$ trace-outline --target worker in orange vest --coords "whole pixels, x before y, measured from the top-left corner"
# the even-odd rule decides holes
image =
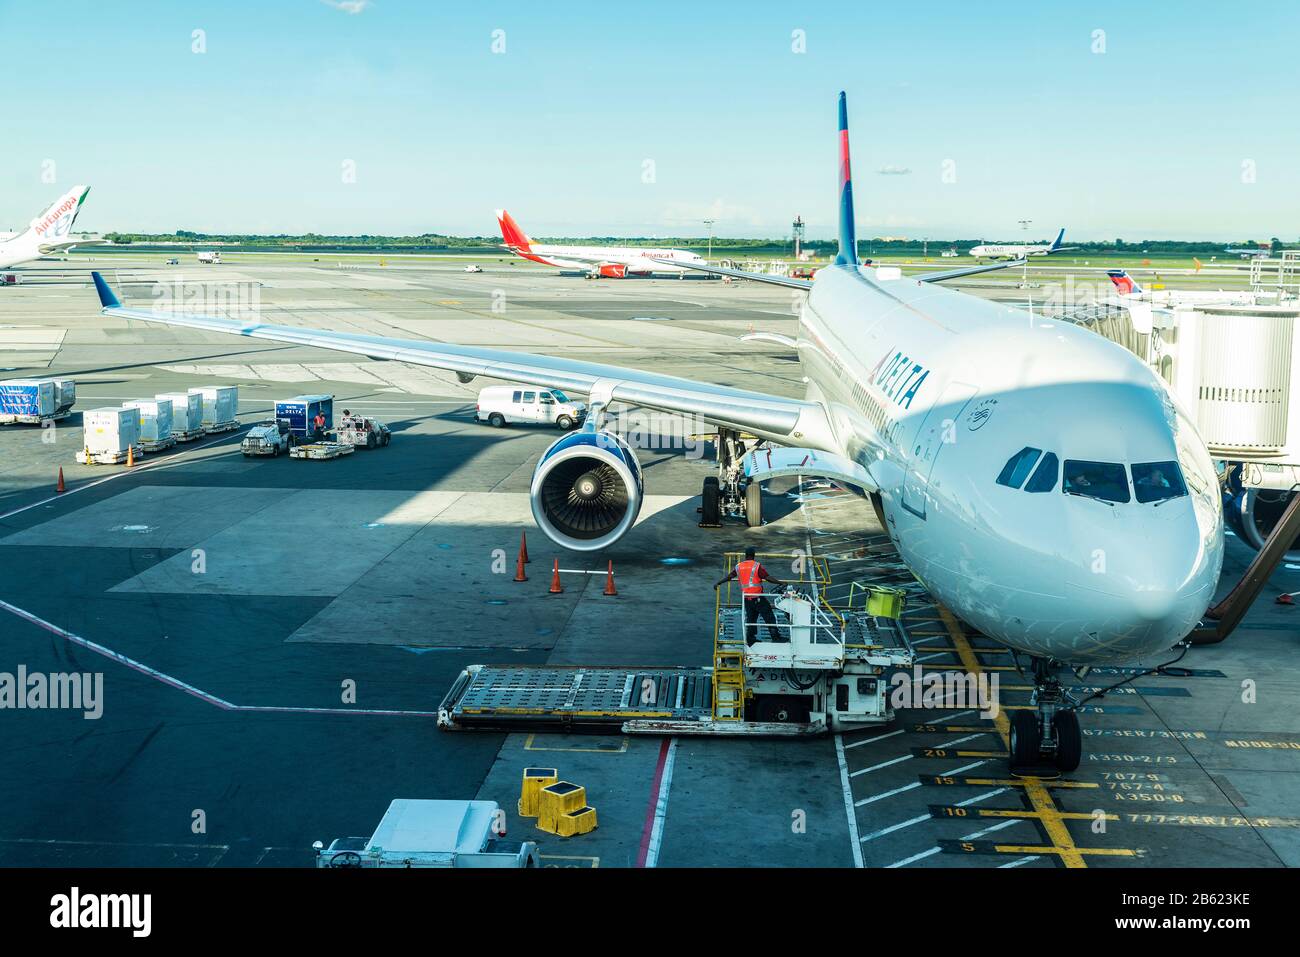
[[[775,642],[789,641],[788,636],[782,636],[777,629],[777,623],[774,611],[767,597],[762,594],[764,590],[762,582],[766,581],[778,586],[787,584],[772,577],[756,559],[756,548],[750,547],[745,550],[745,559],[736,565],[732,571],[715,585],[715,590],[730,580],[737,580],[741,587],[743,598],[746,645],[752,645],[757,639],[759,619],[764,622],[769,640]]]
[[[314,438],[318,440],[324,438],[324,433],[326,424],[326,420],[322,411],[318,410],[313,420],[314,434]]]

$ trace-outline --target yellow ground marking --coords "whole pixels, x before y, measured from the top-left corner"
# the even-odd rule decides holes
[[[606,753],[614,754],[627,752],[629,741],[628,737],[623,737],[618,747],[556,747],[536,746],[535,741],[536,734],[530,733],[524,744],[524,749],[531,751]]]
[[[1099,788],[1099,784],[1095,782],[1086,782],[1062,780],[1050,780],[1011,778],[1006,779],[984,778],[964,778],[961,783],[971,786],[993,786],[1020,787],[1024,786],[1027,779],[1037,781],[1044,786],[1050,788],[1093,789]]]
[[[1023,778],[1022,785],[1033,809],[1038,812],[1039,818],[1045,831],[1060,855],[1063,865],[1068,868],[1086,868],[1086,863],[1070,834],[1044,783],[1037,778]],[[979,675],[983,668],[961,628],[950,611],[940,606],[939,610],[964,668],[971,674]],[[1004,710],[1000,709],[993,720],[998,733],[1009,750],[1009,723]]]
[[[580,856],[564,855],[538,854],[539,861],[590,861],[590,868],[599,868],[600,858],[597,856]],[[558,866],[572,866],[570,865],[555,865]]]
[[[1041,815],[1036,811],[1030,811],[1023,809],[960,808],[964,813],[953,817],[964,817],[968,816],[1010,818],[1020,819],[1025,818],[1037,818]],[[1099,817],[1089,812],[1057,812],[1063,819],[1076,820],[1095,820]],[[1107,813],[1101,816],[1107,821],[1119,821],[1119,815]]]
[[[1081,855],[1137,857],[1139,853],[1133,848],[1081,848],[1073,847],[1069,849],[1055,846],[1015,845],[996,844],[993,849],[999,853],[1044,855],[1049,854],[1059,854],[1067,867],[1087,867],[1082,861]],[[1080,856],[1080,863],[1071,866],[1066,856]]]

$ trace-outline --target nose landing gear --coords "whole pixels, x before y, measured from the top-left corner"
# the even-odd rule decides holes
[[[1038,774],[1045,766],[1065,774],[1076,770],[1081,760],[1082,740],[1076,706],[1058,680],[1052,669],[1050,660],[1040,657],[1032,657],[1034,691],[1031,696],[1032,710],[1017,711],[1011,718],[1009,736],[1010,767],[1013,773]]]

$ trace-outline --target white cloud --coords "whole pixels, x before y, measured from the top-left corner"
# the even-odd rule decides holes
[[[320,1],[333,8],[352,15],[361,14],[370,4],[370,0],[322,0]]]

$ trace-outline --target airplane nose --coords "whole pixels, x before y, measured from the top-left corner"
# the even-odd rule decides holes
[[[1150,588],[1133,591],[1131,599],[1135,616],[1139,621],[1152,622],[1163,621],[1172,615],[1180,600],[1179,591],[1167,588]]]

